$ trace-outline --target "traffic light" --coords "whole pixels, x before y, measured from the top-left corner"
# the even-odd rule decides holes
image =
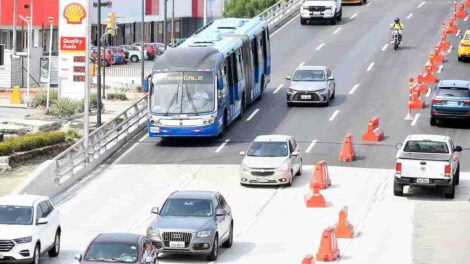
[[[116,15],[114,13],[110,12],[109,14],[108,12],[107,23],[107,34],[111,35],[115,35],[114,34],[116,27]]]
[[[94,63],[93,62],[90,66],[90,76],[93,77],[96,75],[96,64]]]

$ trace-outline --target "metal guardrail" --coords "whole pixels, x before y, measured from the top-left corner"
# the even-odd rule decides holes
[[[298,11],[304,0],[281,0],[258,15],[266,20],[271,28],[277,26],[292,15],[293,12]]]

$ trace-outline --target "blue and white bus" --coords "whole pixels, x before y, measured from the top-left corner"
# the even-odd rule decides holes
[[[168,50],[155,62],[152,73],[149,100],[149,114],[148,131],[150,137],[211,137],[221,135],[233,121],[242,116],[246,107],[260,97],[270,79],[270,54],[269,35],[267,23],[259,18],[247,19],[230,19],[216,20],[189,38],[179,46]]]

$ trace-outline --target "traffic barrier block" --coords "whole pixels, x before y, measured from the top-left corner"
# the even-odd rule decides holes
[[[302,263],[303,264],[315,264],[315,263],[313,255],[307,255],[303,258]]]
[[[456,14],[456,18],[463,19],[467,16],[467,13],[464,8],[464,4],[460,4],[459,7],[459,9]]]
[[[457,25],[454,18],[451,18],[448,25],[446,29],[446,34],[456,34],[458,32]]]
[[[362,140],[365,141],[372,142],[376,142],[380,141],[384,139],[384,133],[379,127],[379,119],[376,115],[369,120],[367,132],[362,136]]]
[[[425,68],[426,73],[425,74],[423,77],[423,80],[425,84],[431,85],[435,84],[437,80],[432,71],[432,66],[428,65],[426,65]]]
[[[338,222],[335,226],[335,230],[336,238],[352,238],[353,236],[353,227],[349,222],[347,218],[348,216],[348,207],[344,206],[340,212],[339,213],[339,217]]]
[[[310,188],[313,192],[314,191],[314,187],[316,184],[319,185],[321,190],[325,189],[330,186],[331,186],[331,181],[329,177],[329,174],[327,165],[326,161],[323,161],[323,160],[318,162],[315,166],[314,174],[310,183]]]
[[[304,198],[306,205],[309,208],[322,208],[326,207],[326,202],[324,198],[320,193],[320,186],[319,184],[315,184],[313,189],[314,189],[312,194],[311,192],[310,196],[308,193]]]
[[[14,86],[12,90],[11,96],[10,99],[10,104],[22,104],[22,102],[20,90],[19,86]]]
[[[340,254],[335,233],[335,229],[331,227],[328,227],[323,231],[322,235],[319,249],[316,255],[316,261],[330,262],[334,261],[339,258]]]
[[[352,140],[352,136],[351,134],[347,134],[344,139],[341,151],[339,157],[339,161],[346,162],[350,162],[355,160],[355,153]]]

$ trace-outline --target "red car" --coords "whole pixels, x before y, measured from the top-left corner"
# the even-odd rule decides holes
[[[108,48],[104,49],[103,47],[101,50],[101,65],[105,67],[107,67],[115,63],[115,59],[113,54],[112,51]],[[91,55],[92,53],[91,58],[93,62],[96,62],[97,58],[97,47],[93,47],[92,50]]]
[[[154,46],[150,43],[145,43],[147,44],[143,44],[145,45],[145,49],[147,52],[147,60],[151,60],[155,59],[156,55],[156,50]]]

